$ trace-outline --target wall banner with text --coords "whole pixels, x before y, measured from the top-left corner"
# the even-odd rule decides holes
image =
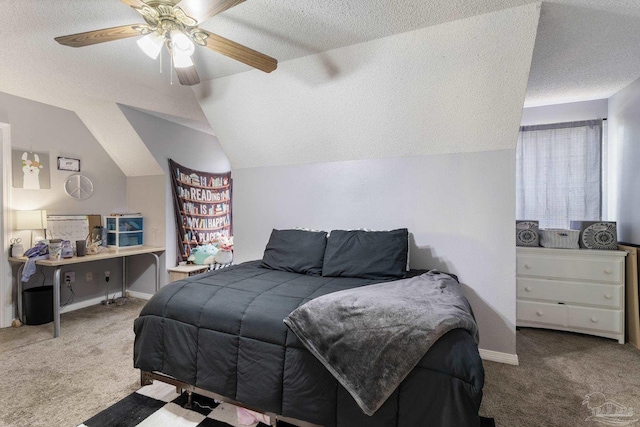
[[[232,237],[231,194],[231,172],[222,173],[218,174],[198,171],[185,167],[169,159],[169,165],[171,173],[175,217],[176,221],[176,250],[177,262],[186,261],[194,247],[201,245],[217,242],[220,237]]]

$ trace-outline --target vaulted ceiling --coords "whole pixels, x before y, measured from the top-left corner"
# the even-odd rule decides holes
[[[15,0],[2,2],[2,47],[0,51],[0,91],[75,111],[127,175],[144,175],[161,173],[154,164],[140,170],[140,156],[145,156],[143,143],[135,167],[123,153],[142,143],[117,107],[117,103],[135,107],[207,132],[213,133],[192,88],[180,85],[169,69],[168,58],[164,57],[162,66],[142,53],[132,38],[75,49],[59,45],[53,37],[103,28],[143,22],[139,14],[119,0]],[[395,34],[531,3],[527,0],[404,0],[400,1],[374,0],[248,0],[203,23],[203,28],[276,58],[281,62]],[[532,106],[607,98],[640,76],[640,2],[633,0],[556,0],[543,2],[525,106]],[[198,49],[195,54],[195,63],[203,81],[248,71],[250,67],[205,49]]]

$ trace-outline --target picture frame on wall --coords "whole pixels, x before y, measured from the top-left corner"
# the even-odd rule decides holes
[[[35,152],[29,149],[21,149],[17,148],[12,150],[12,178],[13,188],[29,190],[33,190],[50,189],[50,160],[49,153],[39,151]]]
[[[80,170],[80,160],[71,158],[61,157],[57,157],[57,169],[66,171],[79,172]]]

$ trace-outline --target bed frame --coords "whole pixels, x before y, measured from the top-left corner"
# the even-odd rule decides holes
[[[264,411],[258,408],[247,406],[241,403],[204,389],[185,383],[163,373],[157,372],[140,371],[141,375],[141,386],[151,385],[155,380],[175,386],[178,394],[185,392],[187,393],[187,402],[184,407],[191,410],[192,404],[192,395],[193,393],[240,407],[269,416],[271,427],[277,427],[279,420],[299,427],[324,427],[319,425],[304,421]]]

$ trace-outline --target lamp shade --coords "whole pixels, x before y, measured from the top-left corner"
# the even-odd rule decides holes
[[[186,34],[179,30],[172,30],[170,34],[171,38],[171,42],[173,53],[184,56],[190,56],[194,53],[195,49],[195,45],[191,40]]]
[[[164,38],[156,32],[153,32],[139,39],[137,42],[138,45],[144,53],[153,59],[157,58],[163,46],[164,42]]]
[[[190,67],[194,65],[192,60],[190,56],[186,55],[179,54],[176,50],[173,53],[173,64],[175,68],[185,68]]]
[[[28,230],[47,229],[47,210],[32,210],[30,211],[16,211],[16,222],[15,222],[17,230]]]

